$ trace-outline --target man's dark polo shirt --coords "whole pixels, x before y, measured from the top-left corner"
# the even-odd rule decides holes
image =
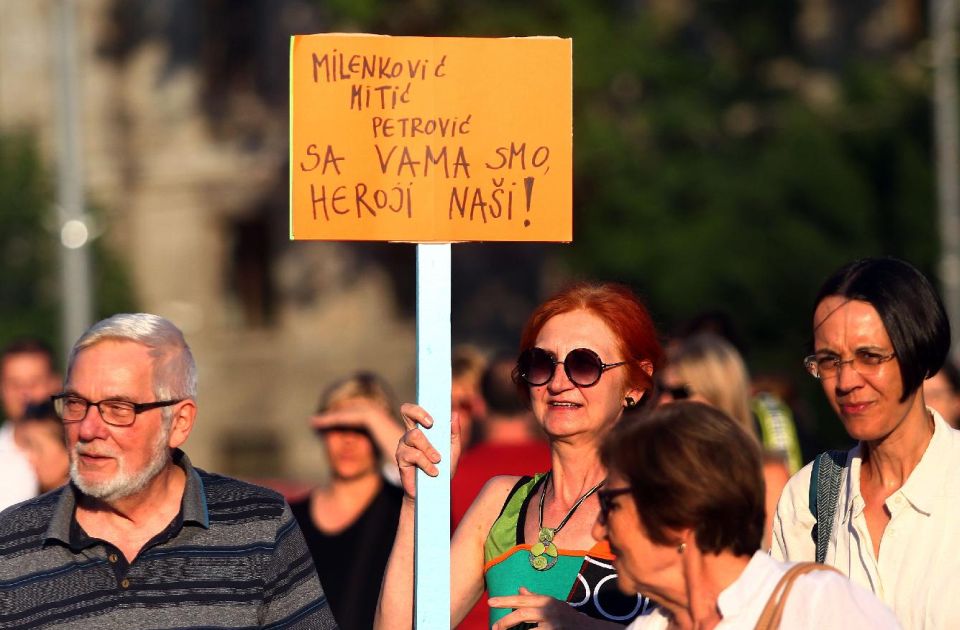
[[[185,628],[336,628],[301,533],[283,498],[273,491],[193,468],[186,455],[177,449],[173,460],[186,471],[186,484],[180,512],[169,526],[147,543],[130,565],[114,545],[88,536],[74,519],[77,489],[71,484],[0,512],[0,628],[57,627],[110,629]]]

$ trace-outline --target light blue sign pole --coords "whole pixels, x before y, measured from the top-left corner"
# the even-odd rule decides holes
[[[442,454],[438,477],[432,478],[421,472],[417,473],[414,576],[415,584],[414,621],[416,630],[446,630],[450,628],[450,476],[451,348],[451,244],[417,244],[417,403],[427,410],[434,420],[434,426],[425,433],[433,445]]]

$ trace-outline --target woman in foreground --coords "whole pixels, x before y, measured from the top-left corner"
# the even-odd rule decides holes
[[[597,492],[607,475],[597,449],[627,408],[638,406],[652,388],[652,375],[662,362],[662,351],[648,311],[625,286],[580,284],[551,297],[531,315],[522,334],[515,380],[550,442],[552,469],[532,477],[496,476],[486,484],[458,526],[451,543],[451,623],[456,626],[486,588],[490,594],[491,626],[498,630],[525,622],[547,627],[597,628],[627,624],[646,609],[647,599],[635,593],[625,596],[615,588],[615,573],[608,548],[590,534],[599,511]],[[378,628],[409,628],[412,624],[414,479],[417,468],[436,476],[439,457],[417,425],[429,428],[433,421],[424,409],[407,404],[401,409],[409,428],[396,451],[405,493],[397,536],[381,592],[377,621]],[[454,420],[450,471],[455,471],[459,448],[457,424]]]
[[[759,444],[743,428],[717,409],[695,402],[678,402],[659,407],[642,417],[625,423],[607,437],[602,453],[610,475],[599,495],[601,509],[594,536],[608,540],[614,553],[619,585],[624,592],[642,591],[660,606],[631,624],[630,629],[727,629],[780,628],[787,630],[842,628],[899,628],[894,615],[875,597],[827,566],[809,565],[810,572],[797,576],[784,600],[779,624],[758,624],[775,589],[792,564],[774,560],[759,550],[764,523],[764,490]]]

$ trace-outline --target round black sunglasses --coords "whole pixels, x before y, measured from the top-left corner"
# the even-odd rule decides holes
[[[553,353],[538,347],[534,347],[521,353],[517,362],[518,375],[530,386],[542,386],[551,380],[558,364],[562,364],[566,375],[571,382],[580,387],[590,387],[597,383],[606,370],[626,364],[626,361],[611,363],[604,363],[596,352],[587,348],[579,348],[569,351],[563,361],[558,360]]]

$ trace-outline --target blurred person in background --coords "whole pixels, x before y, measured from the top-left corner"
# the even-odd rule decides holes
[[[853,584],[838,571],[822,565],[794,565],[772,559],[760,547],[764,523],[764,485],[759,444],[742,425],[714,407],[696,402],[681,402],[657,408],[640,417],[623,422],[606,439],[601,454],[610,474],[599,495],[601,506],[594,536],[608,541],[615,556],[619,587],[625,592],[644,592],[660,606],[631,624],[630,629],[708,629],[748,630],[779,627],[783,630],[821,630],[825,628],[899,629],[895,616],[871,593]],[[768,626],[761,622],[768,602],[782,603],[781,622]],[[786,577],[792,583],[778,599],[780,581]]]
[[[486,482],[498,475],[534,475],[551,467],[551,452],[545,436],[528,405],[521,397],[512,376],[516,363],[516,358],[502,356],[490,361],[482,376],[479,387],[488,414],[477,423],[479,440],[462,453],[451,487],[451,521],[454,530]],[[488,628],[489,608],[486,603],[486,596],[482,595],[475,606],[459,625],[460,630]]]
[[[773,518],[777,502],[790,474],[787,457],[782,444],[769,444],[761,438],[761,427],[751,409],[750,380],[745,363],[736,348],[723,338],[712,333],[700,333],[678,340],[668,347],[666,365],[659,378],[661,403],[687,399],[708,404],[727,414],[764,447],[763,465],[766,484],[767,523],[764,530],[763,549],[770,549]],[[795,440],[786,445],[796,447]]]
[[[346,630],[368,629],[372,627],[379,589],[396,531],[403,491],[381,475],[381,465],[385,457],[395,451],[403,429],[393,410],[398,406],[384,379],[370,372],[360,372],[333,384],[322,395],[311,423],[321,440],[330,468],[330,482],[312,490],[307,497],[290,505],[303,532],[334,615],[340,627]]]
[[[925,380],[923,386],[923,395],[926,405],[935,410],[955,429],[960,428],[960,373],[953,361],[948,358],[941,369],[934,375]]]
[[[70,464],[68,451],[66,445],[66,433],[63,423],[57,415],[53,403],[49,402],[29,405],[17,428],[17,434],[21,437],[27,457],[34,469],[39,483],[39,492],[44,493],[62,486],[68,481]]]
[[[761,434],[764,438],[764,445],[768,451],[779,451],[786,459],[789,474],[793,474],[801,468],[804,462],[801,447],[805,433],[796,419],[802,417],[803,405],[797,398],[793,380],[783,375],[767,373],[758,375],[751,374],[752,388],[751,409]]]
[[[785,403],[781,392],[774,391],[775,380],[768,378],[752,381],[742,354],[734,343],[724,336],[707,330],[673,340],[668,347],[668,360],[662,382],[678,384],[662,394],[666,400],[687,397],[717,406],[758,436],[764,449],[769,453],[780,453],[787,463],[791,474],[800,468],[802,459],[797,432],[790,409]],[[695,384],[692,388],[684,389],[683,385]]]
[[[452,411],[456,413],[461,420],[462,444],[465,449],[479,439],[480,430],[479,423],[487,413],[484,399],[480,390],[480,381],[487,366],[487,357],[479,348],[471,344],[458,344],[452,348],[452,370],[451,397]]]
[[[600,509],[596,494],[607,474],[599,458],[599,446],[627,409],[637,407],[653,389],[653,377],[664,357],[650,313],[627,287],[611,284],[577,284],[558,293],[536,308],[522,331],[515,383],[548,439],[552,455],[551,468],[532,477],[496,476],[486,484],[457,528],[451,543],[451,624],[458,624],[487,588],[491,610],[490,624],[498,630],[525,622],[550,627],[615,627],[625,625],[643,612],[647,599],[639,594],[624,595],[615,588],[615,572],[608,546],[594,539],[591,531]],[[379,598],[377,628],[411,628],[413,618],[415,474],[418,469],[436,477],[439,453],[432,447],[420,427],[429,428],[433,422],[426,410],[407,403],[401,410],[408,428],[396,452],[404,490],[399,529]],[[460,454],[460,430],[455,416],[452,423],[450,471],[455,474]]]
[[[39,488],[36,475],[23,449],[22,439],[17,436],[16,428],[29,404],[45,402],[59,388],[59,376],[56,371],[53,354],[49,347],[38,339],[24,338],[13,341],[0,352],[0,398],[2,402],[5,421],[0,429],[0,493],[0,510],[36,495]]]
[[[774,529],[773,556],[790,560],[818,560],[838,568],[858,584],[875,592],[894,612],[905,629],[960,628],[960,600],[956,596],[955,580],[960,573],[957,533],[960,529],[960,433],[949,426],[939,414],[925,405],[922,383],[941,369],[950,347],[950,329],[943,303],[929,280],[909,263],[893,258],[866,258],[845,265],[826,280],[814,301],[812,354],[803,360],[807,371],[821,383],[824,394],[849,436],[859,442],[852,450],[823,453],[790,479],[778,505]]]
[[[750,409],[749,373],[740,354],[731,343],[714,333],[698,333],[692,336],[674,341],[667,347],[667,362],[658,379],[662,402],[685,399],[707,403],[720,409],[736,421],[749,433],[757,435]]]

